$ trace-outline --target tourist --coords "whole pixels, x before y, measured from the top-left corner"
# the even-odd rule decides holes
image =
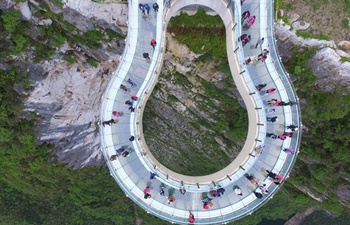
[[[143,58],[150,60],[149,53],[145,52],[143,54]]]
[[[180,193],[183,195],[185,195],[187,191],[186,191],[184,187],[181,187],[180,189]]]
[[[190,212],[189,215],[189,223],[194,223],[195,221],[195,219],[193,213]]]
[[[253,192],[258,199],[259,197],[259,199],[263,197],[263,195],[261,193],[253,191],[255,192]]]
[[[257,48],[259,44],[261,47],[264,42],[264,37],[260,39],[258,39],[258,40],[255,47],[256,48]]]
[[[113,119],[107,121],[104,121],[102,124],[104,128],[105,126],[106,125],[112,126],[111,125],[116,123],[117,122]]]
[[[126,100],[125,103],[125,105],[130,106],[132,106],[133,102],[129,100]]]
[[[139,98],[135,95],[132,95],[131,98],[132,100],[137,101],[138,99]]]
[[[250,16],[250,12],[248,11],[247,11],[243,12],[243,14],[241,16],[241,24],[243,24],[244,20],[249,18]]]
[[[122,84],[121,86],[120,84],[120,89],[125,92],[129,91],[128,90],[126,86]]]
[[[266,170],[266,172],[267,172],[269,177],[273,179],[276,179],[277,178],[277,174],[274,173],[269,171],[270,170]]]
[[[268,122],[272,122],[273,123],[278,121],[278,117],[276,116],[272,117],[266,117],[266,118]]]
[[[166,187],[162,186],[160,192],[159,190],[159,194],[162,196],[165,196],[165,193],[164,188]]]
[[[135,85],[135,83],[129,78],[127,81],[131,86],[132,87],[136,86]]]
[[[286,128],[291,130],[293,132],[298,130],[298,126],[292,125],[288,125],[290,126],[286,126]]]
[[[251,27],[255,22],[256,18],[255,14],[254,16],[250,16],[248,20],[246,25],[249,27]]]
[[[117,155],[111,155],[110,157],[110,161],[114,161],[116,159]]]
[[[262,84],[258,84],[256,87],[258,91],[260,91],[267,86],[265,83],[260,83]]]
[[[135,110],[135,108],[131,106],[130,105],[129,109],[132,114]]]
[[[147,10],[147,15],[149,15],[150,9],[151,9],[148,3],[146,3],[145,6],[146,12]]]
[[[128,157],[130,152],[126,150],[122,153],[123,158],[124,157]]]
[[[154,12],[157,13],[159,9],[159,5],[156,3],[154,3],[153,6]]]
[[[129,138],[129,142],[130,140],[131,142],[135,140],[135,138],[136,137],[132,136]]]
[[[235,193],[240,196],[244,195],[243,194],[241,189],[239,188],[235,188]]]
[[[267,90],[266,93],[268,94],[272,94],[277,90],[275,88],[271,88]]]
[[[148,186],[144,189],[143,193],[144,191],[144,198],[147,199],[152,197],[150,193],[150,187]]]
[[[122,147],[120,147],[120,148],[115,151],[120,154],[126,150]]]
[[[145,16],[145,5],[141,3],[139,3],[139,8],[142,12]]]
[[[152,39],[150,43],[153,48],[154,50],[157,43],[155,39]]]
[[[278,135],[278,139],[283,140],[284,140],[288,137],[283,134],[279,134],[281,135]]]
[[[170,195],[169,194],[168,200],[168,204],[170,204],[176,201],[176,198],[174,196]]]
[[[251,184],[255,184],[257,182],[255,181],[253,176],[248,174],[243,175],[249,180]]]
[[[154,178],[159,175],[155,174],[157,173],[151,172],[150,172],[150,180],[156,179]]]
[[[270,137],[274,140],[278,138],[278,135],[273,133],[266,133],[266,137]]]
[[[287,155],[294,154],[294,150],[291,148],[284,148],[283,150]]]

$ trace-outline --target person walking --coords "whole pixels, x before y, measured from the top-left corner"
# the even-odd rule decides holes
[[[293,125],[290,125],[286,126],[286,128],[291,130],[293,132],[298,130],[298,126]]]
[[[136,86],[135,85],[135,84],[130,78],[127,80],[127,84],[128,82],[131,86],[132,87]]]
[[[278,121],[278,117],[276,116],[272,117],[266,117],[268,122],[272,122],[273,123]]]
[[[131,106],[130,105],[129,109],[132,114],[135,110],[135,108]]]
[[[144,198],[147,199],[152,197],[152,195],[150,193],[150,187],[148,186],[144,189],[143,193],[144,191]]]
[[[260,91],[268,85],[264,83],[260,83],[262,84],[258,84],[256,87],[258,91]]]
[[[122,147],[120,147],[120,148],[115,151],[120,154],[126,150]]]
[[[125,105],[130,106],[132,106],[133,102],[129,100],[126,100],[125,103]]]
[[[243,48],[246,44],[250,43],[251,39],[251,35],[248,35],[244,42],[242,42]]]
[[[252,26],[255,22],[256,18],[255,14],[254,16],[250,16],[246,24],[246,25],[248,28]]]
[[[154,12],[157,13],[159,9],[159,5],[156,3],[154,3],[153,6]]]
[[[105,120],[102,124],[104,128],[106,124],[107,125],[111,126],[111,125],[116,123],[117,122],[113,119],[109,119],[111,120],[106,121]]]
[[[147,15],[149,15],[150,9],[151,9],[148,3],[145,4],[145,10],[146,8]]]
[[[165,193],[164,188],[166,187],[162,186],[160,192],[159,190],[159,194],[162,196],[165,196]]]
[[[154,180],[157,175],[158,177],[157,173],[151,172],[150,173],[150,180]]]
[[[150,60],[149,53],[145,52],[143,54],[143,58]]]
[[[135,140],[135,138],[136,137],[132,136],[129,138],[129,142],[130,140],[131,142]]]
[[[145,5],[141,3],[139,3],[139,8],[142,12],[145,16]]]
[[[284,148],[283,150],[287,155],[294,154],[294,150],[291,148]]]
[[[194,223],[195,222],[195,218],[193,213],[189,212],[189,223]]]
[[[253,193],[254,193],[257,198],[259,198],[259,199],[263,197],[262,193],[254,191]]]
[[[239,188],[235,188],[235,193],[240,196],[244,195],[243,194],[241,189]]]
[[[271,88],[267,90],[266,93],[268,94],[272,94],[277,90],[275,88]]]
[[[157,43],[155,39],[152,39],[150,43],[153,48],[154,50]]]
[[[132,100],[137,101],[138,99],[139,98],[135,95],[132,95],[131,98]]]
[[[129,91],[128,90],[126,86],[122,84],[120,87],[121,90],[125,92]]]
[[[277,174],[272,172],[268,170],[265,171],[267,172],[269,177],[273,179],[277,179]]]
[[[260,39],[259,38],[255,46],[255,48],[257,48],[259,44],[261,47],[264,42],[264,37]]]
[[[244,20],[248,19],[250,16],[250,11],[246,11],[242,13],[244,14],[241,15],[241,24],[243,24]]]
[[[169,194],[168,200],[168,204],[170,204],[176,201],[176,198],[174,196],[170,195]]]

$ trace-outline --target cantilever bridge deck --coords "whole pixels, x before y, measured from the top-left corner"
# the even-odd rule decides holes
[[[298,105],[279,107],[274,107],[277,111],[271,116],[278,116],[279,121],[273,124],[266,121],[267,111],[270,107],[266,105],[267,100],[274,98],[286,101],[298,101],[297,97],[290,81],[280,61],[275,44],[273,33],[273,1],[262,0],[258,2],[248,1],[241,7],[239,1],[223,0],[214,1],[210,0],[151,0],[147,2],[151,5],[156,1],[160,7],[158,14],[154,13],[152,7],[149,16],[144,16],[138,8],[138,2],[129,0],[128,24],[129,25],[125,51],[103,97],[101,112],[101,120],[111,120],[113,111],[122,111],[124,116],[113,118],[118,121],[116,125],[100,127],[103,154],[112,176],[129,197],[148,212],[168,221],[180,224],[188,224],[189,210],[193,213],[196,219],[195,224],[220,224],[240,219],[244,216],[253,212],[266,202],[279,188],[267,178],[266,169],[281,174],[287,177],[296,159],[300,142],[301,129],[295,133],[293,138],[288,138],[283,141],[266,138],[266,132],[279,133],[284,133],[286,125],[293,124],[301,126],[300,110]],[[165,31],[167,23],[176,12],[189,5],[202,5],[210,8],[220,15],[226,27],[226,40],[228,58],[232,75],[239,91],[246,105],[249,119],[249,127],[246,142],[242,150],[238,156],[232,163],[222,170],[210,175],[194,177],[181,175],[170,170],[156,160],[149,151],[142,134],[142,114],[147,100],[155,85],[162,66],[165,42]],[[219,187],[225,188],[225,194],[218,198],[213,198],[214,206],[207,210],[203,209],[203,194]],[[256,180],[261,180],[268,186],[269,194],[260,199],[256,198],[253,191],[260,191],[256,184],[251,184],[244,176],[246,173],[254,176]],[[267,48],[271,51],[265,63],[260,62],[255,65],[244,65],[245,59],[249,56],[253,57],[261,53],[263,48]],[[241,13],[247,10],[258,19],[250,29],[244,31],[240,21]],[[276,93],[269,95],[260,95],[254,86],[262,82],[266,83],[268,88],[273,87],[277,89]],[[109,157],[116,154],[116,150],[122,146],[133,151],[126,157],[119,156],[116,160],[110,162]],[[136,95],[140,98],[132,104],[136,111],[131,114],[124,102],[130,99],[131,95]],[[252,42],[243,47],[237,39],[244,33],[252,35]],[[249,45],[255,45],[259,37],[265,37],[264,44],[256,49],[251,49]],[[152,198],[145,200],[143,190],[150,185]],[[295,155],[288,155],[281,150],[290,147],[296,150]],[[168,205],[167,197],[170,191],[177,200]],[[131,90],[124,93],[120,88],[121,84],[128,86]],[[243,192],[243,196],[239,196],[233,191],[238,186]],[[156,39],[157,45],[154,51],[150,45],[152,38]],[[151,60],[145,60],[142,55],[143,51],[150,54]],[[150,172],[155,172],[159,175],[153,180],[149,180]],[[165,197],[159,194],[160,186],[165,186]],[[131,88],[127,82],[129,78],[137,85]],[[258,153],[255,148],[260,146],[265,146],[262,153]],[[186,195],[182,195],[179,190],[183,186],[187,191]],[[129,142],[130,135],[135,136],[135,141]]]

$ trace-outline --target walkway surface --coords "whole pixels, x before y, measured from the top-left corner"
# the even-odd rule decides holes
[[[301,126],[300,110],[298,105],[288,106],[270,106],[266,103],[271,99],[288,102],[298,100],[289,78],[280,62],[275,43],[273,32],[273,1],[262,0],[258,2],[247,1],[241,6],[239,1],[223,0],[211,1],[213,0],[151,0],[147,2],[151,7],[149,15],[142,14],[137,2],[129,0],[128,23],[129,25],[125,51],[103,97],[101,111],[101,121],[107,121],[113,118],[117,123],[100,127],[102,150],[111,173],[119,185],[133,201],[150,213],[170,222],[181,224],[188,224],[189,211],[192,212],[196,220],[194,224],[220,224],[237,220],[255,211],[274,195],[280,186],[273,183],[267,176],[266,169],[287,178],[296,159],[300,143],[301,129],[293,133],[293,137],[283,140],[267,137],[268,133],[281,134],[287,131],[286,126],[292,124]],[[142,127],[143,109],[157,81],[163,61],[164,47],[166,43],[165,30],[170,18],[180,10],[191,5],[208,7],[220,15],[226,27],[226,43],[230,68],[237,87],[246,105],[249,119],[248,135],[241,152],[233,162],[222,170],[210,175],[193,177],[175,173],[159,163],[151,154],[143,138]],[[248,10],[256,17],[256,21],[249,29],[241,25],[241,13]],[[275,88],[275,92],[271,94],[260,92],[255,88],[258,83],[266,83],[264,90]],[[253,60],[266,48],[270,51],[265,62]],[[243,34],[252,35],[252,41],[244,46],[238,39]],[[208,197],[212,198],[212,206],[205,210],[203,200]],[[256,48],[252,48],[260,37],[264,37],[264,43]],[[211,195],[221,188],[225,190],[221,197]],[[293,148],[295,152],[289,155],[284,152],[284,148]],[[268,192],[258,199],[255,193],[261,193],[265,187]],[[158,42],[154,50],[149,42],[154,38]],[[154,12],[152,6],[156,1],[159,6],[159,12]],[[266,118],[278,116],[278,121],[271,123]],[[248,65],[243,64],[249,56],[253,61]],[[143,58],[143,52],[149,53],[150,59]],[[168,196],[172,196],[177,200],[169,203]],[[121,148],[125,149],[124,154],[129,154],[124,158],[122,152],[117,151]],[[149,191],[151,198],[145,198],[145,190]],[[131,100],[132,95],[139,97],[135,102]],[[122,112],[120,116],[113,115],[114,111]],[[157,173],[154,179],[149,178],[151,173]],[[120,90],[121,84],[126,87],[127,91]],[[236,189],[242,190],[242,195],[237,195]],[[132,101],[131,105],[124,104],[128,100]],[[136,139],[132,141],[128,140],[132,135]],[[186,194],[180,193],[181,189],[186,190]],[[164,195],[160,194],[163,188]],[[264,184],[264,188],[258,187]]]

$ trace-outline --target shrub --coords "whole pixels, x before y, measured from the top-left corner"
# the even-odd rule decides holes
[[[17,26],[19,25],[20,21],[20,12],[17,11],[11,8],[7,13],[1,16],[1,17],[4,21],[4,26],[6,31],[10,32],[14,32],[15,31]]]

